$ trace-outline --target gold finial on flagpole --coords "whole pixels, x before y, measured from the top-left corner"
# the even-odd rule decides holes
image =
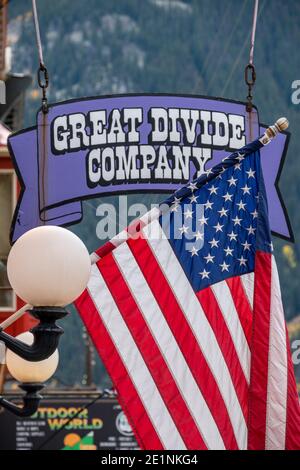
[[[283,117],[280,117],[275,123],[275,124],[267,128],[263,136],[259,139],[260,141],[263,145],[267,145],[278,133],[283,131],[287,129],[289,125],[289,122],[287,118]]]

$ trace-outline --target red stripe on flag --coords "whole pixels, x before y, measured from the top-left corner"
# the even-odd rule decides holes
[[[253,316],[249,302],[244,290],[241,280],[239,276],[235,276],[226,280],[227,284],[231,292],[234,303],[246,338],[249,346],[251,345],[252,325],[252,320]]]
[[[76,300],[76,305],[93,341],[118,393],[118,399],[126,415],[141,449],[154,450],[163,450],[164,448],[148,416],[144,406],[131,380],[128,372],[100,316],[98,311],[91,298],[87,290]]]
[[[179,346],[208,406],[223,439],[225,447],[233,450],[238,448],[234,433],[227,409],[215,379],[209,367],[194,335],[178,303],[174,294],[162,272],[161,269],[146,240],[140,238],[133,242],[129,240],[128,245],[141,269],[146,280]]]
[[[112,254],[108,254],[98,266],[98,267],[135,342],[138,347],[152,377],[179,432],[188,449],[196,449],[203,450],[207,448],[186,404],[181,395],[172,375],[169,370],[160,350],[151,333],[147,324],[126,283]]]
[[[103,258],[106,254],[110,253],[115,247],[115,245],[110,242],[108,242],[106,243],[95,251],[95,253],[100,257],[98,258]]]
[[[220,308],[211,287],[208,287],[197,293],[197,296],[207,318],[214,332],[229,370],[244,416],[247,422],[248,394],[248,385],[237,354],[234,344]]]
[[[267,398],[268,376],[268,360],[269,346],[270,324],[271,283],[272,270],[271,263],[271,254],[257,251],[255,258],[254,304],[253,313],[253,328],[251,348],[251,366],[249,396],[248,423],[248,450],[264,450],[266,437],[266,412]]]
[[[290,344],[289,340],[288,333],[286,333],[287,343],[287,351],[288,373],[287,407],[286,435],[286,450],[300,450],[300,412],[299,399],[296,384],[290,348]]]
[[[135,239],[140,236],[140,230],[148,223],[143,220],[136,219],[127,227],[123,231],[119,233],[119,237],[123,233],[123,243],[129,238]],[[102,258],[111,252],[116,246],[120,244],[120,239],[113,237],[112,239],[100,247],[95,251],[96,255],[100,258]],[[151,211],[143,216],[147,221],[147,216]],[[128,233],[128,237],[126,236],[126,232]]]

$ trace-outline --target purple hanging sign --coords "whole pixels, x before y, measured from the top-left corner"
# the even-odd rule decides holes
[[[250,129],[249,116],[245,109],[245,103],[221,99],[195,96],[147,95],[124,95],[73,100],[51,105],[46,116],[39,112],[37,118],[37,126],[13,134],[9,139],[9,148],[21,186],[21,192],[12,225],[11,238],[12,243],[29,229],[43,224],[68,225],[80,222],[82,218],[81,200],[119,193],[140,192],[172,192],[221,161],[223,157],[240,148],[263,133],[266,127],[259,123],[257,109],[253,110]],[[269,204],[271,229],[274,233],[287,239],[293,238],[290,225],[278,187],[278,182],[289,139],[288,133],[282,133],[261,151],[263,168]]]

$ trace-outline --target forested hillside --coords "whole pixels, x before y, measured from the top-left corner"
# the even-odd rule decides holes
[[[38,6],[45,59],[50,75],[50,101],[54,102],[70,98],[114,93],[155,92],[186,93],[226,97],[244,101],[247,91],[244,81],[244,67],[248,60],[253,1],[249,0],[70,0],[38,0]],[[260,0],[261,12],[258,21],[255,51],[255,63],[257,71],[257,81],[254,92],[254,100],[259,110],[261,123],[273,123],[276,118],[285,115],[290,119],[292,136],[285,166],[281,177],[280,186],[290,217],[297,244],[291,245],[279,239],[274,239],[287,318],[290,319],[300,314],[299,263],[299,248],[300,212],[297,204],[300,197],[300,106],[291,103],[291,83],[300,78],[300,1]],[[32,17],[30,0],[12,0],[9,5],[9,38],[13,53],[13,71],[33,73],[33,84],[26,99],[25,126],[35,125],[35,114],[40,105],[39,91],[35,79],[38,61]],[[65,379],[68,383],[81,382],[84,360],[82,356],[83,346],[80,321],[75,312],[66,322],[66,332],[61,352]],[[94,200],[93,204],[84,204],[85,216],[83,224],[73,228],[88,244],[89,249],[94,249],[97,242],[95,234],[95,212],[97,205]],[[98,373],[96,379],[98,383],[104,384],[104,374]],[[116,199],[109,198],[110,202],[116,203]],[[150,200],[160,200],[157,195]]]

